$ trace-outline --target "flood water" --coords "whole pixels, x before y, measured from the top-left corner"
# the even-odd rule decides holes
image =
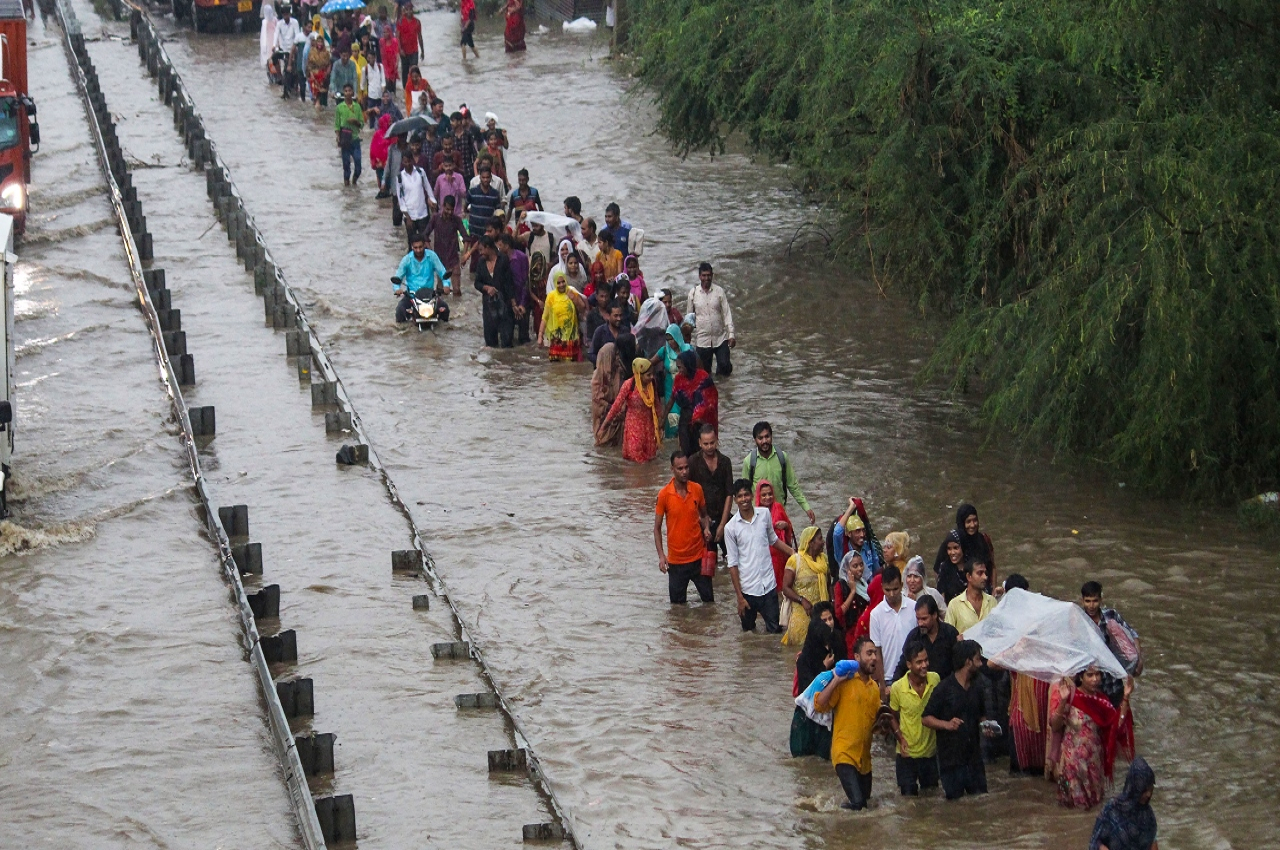
[[[257,39],[247,35],[196,36],[176,28],[166,45],[278,263],[301,295],[362,419],[527,732],[585,847],[1084,847],[1095,815],[1061,810],[1049,785],[990,768],[991,795],[959,803],[897,798],[889,747],[877,748],[872,808],[857,816],[837,809],[841,794],[829,765],[787,755],[793,654],[768,636],[740,634],[727,577],[717,577],[717,604],[671,609],[651,538],[652,497],[669,476],[664,462],[635,466],[591,445],[587,365],[547,364],[532,347],[496,353],[483,349],[473,290],[456,301],[454,322],[435,336],[395,327],[389,282],[404,243],[370,184],[344,190],[329,114],[278,96],[256,64]],[[479,114],[493,110],[510,134],[509,170],[527,167],[549,210],[574,193],[597,218],[611,199],[649,236],[642,264],[650,285],[693,286],[697,262],[710,259],[734,306],[739,341],[733,377],[721,381],[722,449],[737,461],[749,449],[752,422],[770,419],[825,527],[853,493],[866,499],[876,531],[910,530],[916,551],[929,560],[963,500],[978,504],[1002,574],[1022,572],[1036,590],[1071,599],[1092,578],[1142,635],[1148,663],[1134,698],[1139,750],[1155,766],[1162,845],[1183,848],[1256,847],[1270,843],[1277,827],[1277,640],[1274,550],[1240,532],[1230,513],[1145,497],[1113,480],[985,436],[974,425],[974,406],[913,379],[930,350],[925,326],[849,268],[828,263],[817,243],[791,237],[817,213],[790,189],[786,172],[741,156],[676,158],[653,133],[654,113],[610,64],[603,40],[531,33],[527,55],[505,57],[498,21],[481,20],[478,61],[458,63],[456,14],[422,13],[429,80],[451,110],[464,100]],[[207,356],[223,371],[260,357],[233,336],[260,304],[246,290],[217,292],[227,310],[202,309]],[[395,701],[419,661],[374,665],[378,637],[367,631],[359,689],[331,699]],[[332,516],[333,486],[284,487],[248,482],[269,516]],[[325,536],[382,563],[404,531],[363,507],[368,490],[352,485],[350,526],[371,528],[373,540]],[[149,220],[178,219],[204,198],[199,175],[143,195]],[[393,846],[419,818],[404,805],[384,805],[362,820],[362,846]],[[228,479],[288,448],[265,438],[226,444]],[[353,763],[373,773],[377,726],[337,708],[331,718],[370,749]],[[95,55],[112,107],[121,100],[108,86],[108,66],[137,74],[136,52],[124,45]],[[399,797],[449,781],[397,763]],[[258,392],[240,398],[243,415],[279,406],[274,385],[253,385]],[[345,622],[305,595],[317,636]],[[174,223],[162,240],[198,259],[204,251]],[[110,555],[122,565],[144,559],[145,548],[121,539]],[[442,821],[452,847],[494,846]],[[110,504],[123,504],[138,481],[105,483]],[[110,399],[131,398],[137,391],[110,381],[96,388]],[[209,769],[227,783],[253,763]],[[101,356],[87,337],[59,345]],[[290,545],[284,521],[271,519],[278,546]],[[235,639],[228,615],[221,649],[233,656]],[[173,534],[176,525],[156,516],[148,530]],[[248,670],[229,688],[252,693]],[[436,735],[432,751],[457,745]],[[125,427],[121,440],[151,432]],[[283,432],[309,427],[281,419]],[[282,814],[263,833],[280,834]],[[18,467],[35,453],[20,447]]]

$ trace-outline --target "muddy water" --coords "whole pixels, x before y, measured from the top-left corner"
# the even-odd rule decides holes
[[[0,847],[294,847],[295,830],[267,733],[251,668],[244,662],[238,627],[213,552],[201,535],[182,455],[104,191],[79,97],[71,85],[59,33],[35,23],[30,34],[30,68],[45,141],[33,164],[32,213],[16,272],[16,481],[11,520],[0,524],[0,788],[7,811],[0,823]]]
[[[836,809],[838,789],[828,766],[786,755],[792,655],[764,636],[741,636],[731,612],[727,579],[717,579],[717,605],[670,610],[650,538],[652,497],[667,475],[661,463],[636,467],[590,445],[586,367],[546,364],[533,349],[482,351],[474,293],[461,297],[454,325],[433,336],[394,328],[388,277],[404,244],[369,186],[344,191],[329,115],[278,97],[255,64],[256,38],[178,33],[168,47],[277,259],[302,293],[382,457],[430,539],[431,551],[472,621],[588,847],[834,846],[1080,847],[1093,816],[1060,810],[1045,783],[1009,779],[993,766],[989,797],[959,804],[896,798],[888,748],[877,750],[873,811],[855,817]],[[643,262],[650,284],[692,285],[697,261],[711,258],[734,303],[739,334],[735,376],[721,384],[724,448],[735,459],[746,453],[752,421],[769,418],[823,521],[836,515],[848,493],[864,495],[878,530],[909,529],[927,560],[963,499],[978,503],[1004,573],[1017,568],[1040,590],[1070,598],[1086,578],[1096,578],[1143,635],[1150,662],[1135,699],[1140,749],[1156,766],[1162,837],[1169,846],[1207,848],[1265,845],[1276,826],[1276,751],[1276,638],[1274,585],[1256,580],[1276,565],[1274,552],[1238,533],[1229,515],[1143,499],[1118,483],[984,441],[972,425],[973,409],[912,381],[929,348],[921,327],[901,305],[880,298],[874,285],[823,261],[818,245],[790,238],[813,213],[789,189],[784,170],[760,167],[741,156],[676,160],[651,133],[653,115],[610,67],[602,41],[532,34],[527,56],[505,57],[496,22],[481,22],[481,61],[458,65],[454,15],[422,14],[428,49],[427,76],[452,110],[460,101],[497,114],[512,138],[511,168],[528,167],[549,206],[575,193],[596,216],[610,199],[652,237]],[[321,510],[324,497],[302,490],[289,493],[293,508]],[[399,689],[394,671],[368,673],[371,688]],[[147,207],[152,218],[167,212],[162,200]]]

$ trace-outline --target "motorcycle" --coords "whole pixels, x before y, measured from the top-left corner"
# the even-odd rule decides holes
[[[444,291],[425,287],[411,293],[406,286],[396,312],[396,323],[414,322],[420,332],[429,329],[434,332],[437,323],[449,321],[449,306],[444,297]],[[401,278],[394,276],[390,279],[397,289],[405,285]]]

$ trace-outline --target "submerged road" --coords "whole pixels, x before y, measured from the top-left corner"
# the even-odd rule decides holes
[[[897,798],[888,748],[877,749],[872,812],[844,814],[829,766],[787,756],[792,654],[764,635],[741,635],[731,611],[729,581],[717,578],[717,605],[670,610],[649,535],[653,494],[668,476],[662,463],[637,468],[590,444],[586,367],[546,364],[536,350],[483,351],[472,292],[461,298],[456,322],[435,336],[395,328],[388,277],[404,243],[369,187],[344,191],[329,116],[279,97],[256,64],[256,37],[198,36],[174,28],[167,47],[279,264],[299,291],[353,402],[536,748],[586,847],[1065,847],[1084,843],[1093,815],[1058,809],[1050,785],[990,772],[992,795],[963,805]],[[1238,590],[1247,586],[1265,613],[1279,602],[1274,585],[1255,581],[1277,563],[1273,550],[1236,532],[1232,516],[1182,504],[1151,502],[1072,467],[1057,468],[980,439],[969,407],[912,380],[929,349],[920,323],[857,276],[827,264],[813,242],[788,246],[795,229],[814,214],[787,186],[785,172],[740,157],[674,159],[651,133],[654,116],[606,61],[602,41],[532,34],[527,56],[505,57],[494,21],[481,21],[479,62],[458,65],[456,15],[424,13],[428,78],[449,104],[496,112],[511,135],[510,168],[528,167],[549,208],[573,193],[596,215],[612,199],[653,239],[642,261],[649,284],[692,286],[697,261],[710,258],[732,298],[740,331],[735,376],[722,383],[723,449],[736,460],[748,449],[751,422],[770,418],[825,526],[851,492],[865,496],[878,532],[906,528],[928,561],[961,499],[977,502],[1003,572],[1022,571],[1036,589],[1070,599],[1092,577],[1143,635],[1149,661],[1135,698],[1139,748],[1157,769],[1161,840],[1179,848],[1260,847],[1274,833],[1279,767],[1259,754],[1276,750],[1274,618],[1245,615]],[[387,512],[366,472],[332,468],[332,450],[283,358],[281,334],[262,328],[261,308],[209,212],[202,176],[189,170],[122,24],[108,23],[91,50],[132,157],[155,166],[135,178],[200,366],[196,400],[218,406],[219,435],[210,449],[221,497],[251,504],[255,538],[264,539],[268,578],[283,585],[282,619],[299,628],[300,666],[317,680],[316,726],[340,735],[337,789],[356,793],[362,846],[500,847],[538,808],[527,787],[490,782],[474,765],[491,731],[461,728],[447,696],[469,687],[422,652],[448,625],[432,611],[426,629],[387,570],[387,551],[406,547],[406,528]],[[247,668],[221,695],[253,688]],[[224,608],[227,653],[234,654],[234,629]],[[33,779],[51,782],[58,772],[35,766]],[[94,12],[75,4],[87,34]],[[112,402],[130,393],[104,381]],[[113,549],[135,562],[145,548]],[[284,812],[264,812],[279,831]]]

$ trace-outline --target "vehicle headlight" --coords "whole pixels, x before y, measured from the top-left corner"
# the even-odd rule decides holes
[[[0,191],[0,207],[13,210],[20,210],[24,208],[25,202],[25,193],[24,188],[21,183],[10,183]]]

